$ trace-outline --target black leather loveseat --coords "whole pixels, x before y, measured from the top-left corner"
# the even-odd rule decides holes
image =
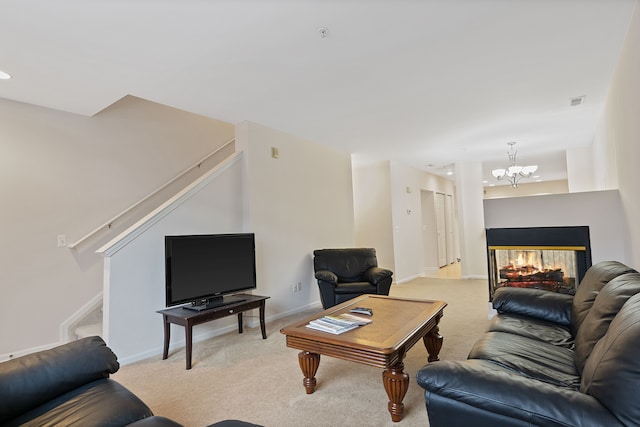
[[[146,426],[160,426],[175,427],[181,425],[166,418],[154,416],[148,406],[126,388],[108,377],[119,369],[119,364],[115,355],[100,337],[94,336],[75,341],[47,350],[23,356],[0,364],[0,425],[5,426],[29,425],[34,426],[121,426],[130,425],[139,427]]]
[[[417,381],[425,390],[426,406],[431,427],[482,426],[500,427],[527,426],[640,426],[640,274],[619,262],[597,263],[587,271],[574,296],[533,289],[501,287],[495,294],[493,304],[498,313],[492,320],[486,334],[475,343],[466,361],[441,361],[426,366],[417,373]]]
[[[154,415],[148,406],[126,388],[108,377],[119,369],[119,364],[115,355],[100,337],[94,336],[71,342],[52,349],[30,354],[0,363],[0,426],[74,426],[83,427],[102,426],[117,427],[121,426],[144,427],[180,427],[181,425],[167,418]],[[211,425],[218,427],[259,427],[253,424],[235,420],[227,420]]]

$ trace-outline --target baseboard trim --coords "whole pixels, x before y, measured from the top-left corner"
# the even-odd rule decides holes
[[[0,362],[6,361],[29,354],[41,351],[48,350],[52,348],[63,344],[63,342],[57,342],[53,343],[28,349],[24,349],[19,351],[3,354],[0,355]]]
[[[461,276],[461,279],[466,279],[483,280],[488,280],[488,276],[484,275],[464,275],[466,276]]]
[[[163,345],[159,345],[140,353],[118,359],[121,366],[123,366],[161,355],[163,351]],[[265,322],[267,325],[271,322],[313,308],[322,308],[320,300],[283,312],[270,316],[265,316]],[[230,332],[237,331],[237,324],[232,324],[215,330],[193,336],[193,345],[211,338],[225,334]],[[249,328],[254,328],[259,327],[259,318],[250,316],[244,316],[246,321],[245,326]],[[179,340],[170,342],[170,348],[175,350],[186,346],[186,341],[184,338]]]
[[[418,278],[425,277],[425,274],[417,274],[419,275],[409,276],[411,277],[401,279],[394,282],[396,284],[401,284],[412,281],[413,280]]]

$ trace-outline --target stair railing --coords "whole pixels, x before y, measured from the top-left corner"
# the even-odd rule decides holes
[[[108,221],[101,225],[71,244],[67,245],[68,248],[73,249],[77,247],[97,234],[105,230],[110,230],[119,219],[125,216],[138,207],[180,179],[193,170],[201,167],[202,164],[215,155],[236,141],[234,137],[197,162],[187,168],[179,174],[126,209],[116,215]]]

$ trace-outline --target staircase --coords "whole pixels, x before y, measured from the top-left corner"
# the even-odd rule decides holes
[[[76,336],[76,339],[80,339],[95,335],[102,336],[102,332],[103,328],[102,322],[98,322],[77,327],[74,331],[74,335]]]
[[[76,250],[81,247],[94,253],[96,248],[123,232],[136,223],[183,191],[203,176],[214,169],[235,153],[235,139],[232,139],[221,146],[139,201],[123,211],[107,222],[101,225],[80,239],[68,245],[70,249]],[[96,296],[61,325],[61,334],[64,342],[70,341],[94,335],[102,336],[103,332],[102,297],[102,292]]]

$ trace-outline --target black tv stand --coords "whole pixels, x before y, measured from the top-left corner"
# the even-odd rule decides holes
[[[193,301],[190,305],[186,305],[182,307],[184,309],[196,311],[200,312],[201,311],[225,306],[246,301],[246,298],[239,295],[232,295],[228,296],[223,296],[215,297],[200,301]]]

